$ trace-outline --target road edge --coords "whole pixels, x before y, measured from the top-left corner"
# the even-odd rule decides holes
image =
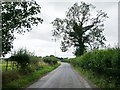
[[[74,66],[70,64],[72,69],[74,69],[72,70],[79,74],[82,78],[82,79],[86,81],[90,87],[95,88],[99,88],[89,80],[84,76],[83,77],[83,73],[82,75],[81,72],[76,68]]]

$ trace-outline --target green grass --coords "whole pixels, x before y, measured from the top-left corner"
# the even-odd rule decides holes
[[[82,76],[86,78],[94,84],[95,88],[98,88],[96,87],[101,88],[107,88],[105,89],[110,88],[120,88],[120,87],[116,87],[114,82],[110,82],[106,81],[106,78],[105,77],[101,75],[97,75],[94,73],[90,71],[83,69],[79,67],[75,67],[74,65],[75,70],[81,74]],[[93,88],[94,88],[94,87],[93,86]]]
[[[57,64],[53,66],[48,66],[34,72],[28,75],[26,75],[19,79],[13,81],[3,87],[3,88],[7,89],[12,88],[17,88],[15,89],[19,88],[23,88],[22,87],[24,88],[32,83],[36,80],[38,79],[47,73],[53,70],[61,64]]]

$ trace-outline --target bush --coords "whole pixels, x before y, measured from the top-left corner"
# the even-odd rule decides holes
[[[14,52],[14,53],[9,59],[13,61],[16,61],[20,67],[22,69],[26,68],[30,62],[30,53],[25,49],[21,49],[16,52]]]
[[[97,75],[101,75],[102,77],[102,75],[106,77],[106,81],[110,82],[113,81],[115,82],[116,86],[120,84],[119,80],[120,82],[120,48],[111,48],[113,49],[99,50],[94,50],[91,52],[86,53],[79,57],[77,57],[73,59],[70,60],[71,64],[75,66],[80,67],[83,69],[94,72]]]
[[[44,62],[49,64],[52,65],[58,64],[57,63],[57,58],[52,55],[51,56],[47,56],[43,58]]]

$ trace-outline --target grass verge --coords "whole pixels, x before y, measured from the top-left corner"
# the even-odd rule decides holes
[[[36,80],[40,78],[49,72],[53,70],[59,66],[60,64],[60,63],[53,66],[48,66],[38,70],[34,72],[19,79],[15,80],[3,87],[3,89],[6,89],[4,90],[9,89],[14,89],[12,88],[17,89],[24,88],[31,84],[32,83]]]
[[[74,66],[72,65],[77,72],[80,73],[80,75],[81,75],[87,79],[92,82],[92,83],[90,83],[93,86],[93,88],[106,88],[107,89],[109,87],[109,88],[112,88],[115,87],[114,82],[110,82],[108,83],[108,81],[106,81],[106,78],[104,76],[101,76],[101,75],[96,75],[95,73],[92,72],[81,68],[76,66]],[[92,84],[92,83],[94,83]],[[117,87],[116,87],[117,88]]]

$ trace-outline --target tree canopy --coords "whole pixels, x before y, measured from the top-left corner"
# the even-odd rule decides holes
[[[36,1],[31,0],[33,1],[21,2],[23,1],[19,2],[12,2],[14,1],[8,2],[2,1],[2,10],[1,14],[2,20],[2,51],[3,55],[7,54],[13,47],[13,40],[15,39],[14,32],[16,32],[22,34],[23,34],[28,31],[28,33],[31,29],[32,31],[32,26],[34,25],[38,25],[38,23],[42,23],[43,22],[43,18],[42,20],[39,16],[36,15],[42,12],[39,10],[41,9],[40,5],[37,4]]]
[[[84,2],[81,2],[81,4],[76,3],[70,8],[69,9],[66,13],[66,17],[63,19],[57,18],[52,22],[53,26],[53,36],[56,37],[62,37],[61,44],[61,50],[64,52],[68,50],[71,46],[74,46],[75,48],[75,52],[73,53],[77,56],[79,56],[83,54],[87,47],[90,47],[91,49],[96,48],[100,48],[98,47],[103,46],[105,45],[104,41],[106,41],[106,40],[103,34],[104,28],[104,24],[103,22],[108,18],[107,13],[103,12],[102,10],[94,11],[96,7],[91,4],[88,4]]]

